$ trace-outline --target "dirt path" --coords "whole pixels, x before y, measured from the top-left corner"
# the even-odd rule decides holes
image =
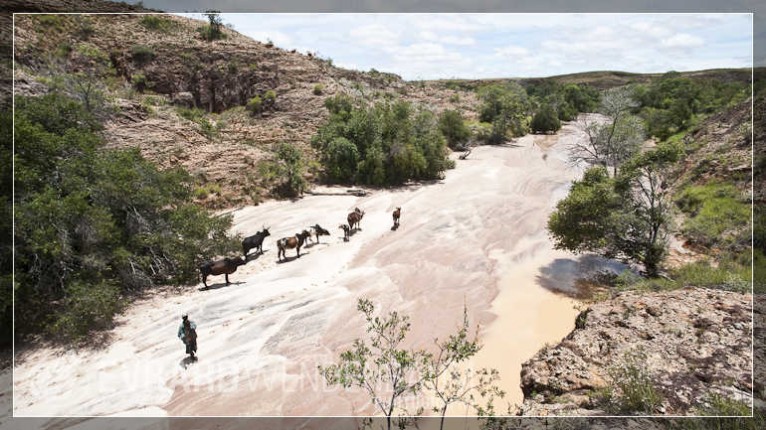
[[[472,323],[480,323],[485,347],[474,364],[498,368],[512,403],[520,400],[518,381],[521,363],[546,343],[559,341],[571,328],[575,313],[571,300],[543,288],[555,261],[572,261],[569,254],[553,251],[544,229],[548,214],[579,171],[565,165],[564,142],[577,136],[573,127],[568,125],[555,137],[527,136],[506,147],[478,147],[439,183],[408,189],[375,192],[367,196],[308,196],[296,202],[271,202],[234,212],[235,230],[250,235],[266,224],[273,234],[265,240],[264,253],[229,277],[233,284],[225,287],[221,276],[207,279],[212,288],[201,292],[199,284],[182,295],[141,301],[120,318],[111,346],[97,351],[58,351],[39,349],[26,355],[15,371],[15,415],[349,415],[374,413],[363,394],[325,386],[315,367],[333,362],[340,351],[363,333],[363,321],[356,310],[356,299],[365,295],[381,310],[396,309],[412,316],[411,343],[425,347],[455,331],[466,304]],[[319,244],[304,247],[301,257],[277,264],[275,240],[317,223],[333,233]],[[175,337],[179,316],[185,310],[198,325],[200,360],[195,363],[184,363],[183,346]],[[338,226],[355,206],[366,211],[360,230],[346,243]],[[391,210],[402,206],[401,228],[392,232]]]

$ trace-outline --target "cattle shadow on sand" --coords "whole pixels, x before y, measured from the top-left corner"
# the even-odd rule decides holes
[[[311,243],[309,243],[304,245],[302,248],[303,249],[309,249],[314,247],[318,245],[322,245],[327,246],[329,245],[329,243],[315,242]]]
[[[202,287],[197,290],[199,291],[204,291],[215,290],[231,286],[236,285],[244,284],[246,282],[242,281],[238,281],[236,282],[232,282],[228,284],[225,283],[211,284],[206,287]]]
[[[307,252],[301,252],[300,257],[298,256],[287,256],[283,257],[283,259],[276,262],[277,264],[281,264],[293,261],[311,253]]]
[[[253,261],[255,261],[260,257],[267,252],[269,251],[267,250],[263,250],[265,251],[257,252],[253,253],[246,256],[245,262],[247,263]]]
[[[198,358],[196,357],[187,356],[179,362],[179,364],[183,369],[187,369],[189,365],[190,365],[198,361]]]

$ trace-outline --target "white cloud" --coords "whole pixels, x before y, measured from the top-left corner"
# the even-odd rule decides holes
[[[475,39],[469,36],[457,36],[441,34],[438,34],[432,31],[427,30],[419,32],[419,38],[425,41],[440,42],[446,44],[454,45],[467,46],[473,45],[476,43]]]
[[[701,38],[684,33],[680,33],[665,39],[661,42],[662,46],[673,48],[691,48],[695,47],[702,46],[704,42]]]
[[[351,29],[349,33],[351,37],[350,43],[356,43],[368,46],[377,47],[389,47],[397,44],[399,39],[398,34],[390,29],[390,28],[381,24],[371,24]]]
[[[225,20],[247,35],[262,40],[269,38],[279,46],[288,49],[303,47],[334,59],[336,64],[368,70],[374,68],[399,74],[406,79],[448,77],[545,76],[591,70],[620,70],[638,72],[660,72],[670,70],[689,70],[700,67],[745,67],[751,51],[751,17],[746,14],[711,15],[706,14],[363,14],[269,14],[262,17],[254,15],[226,15]]]
[[[512,57],[525,56],[529,53],[528,49],[520,46],[509,45],[504,47],[499,48],[495,48],[495,56],[502,57]]]

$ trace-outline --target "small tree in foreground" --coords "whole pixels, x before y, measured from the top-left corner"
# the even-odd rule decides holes
[[[410,327],[409,317],[392,310],[386,317],[375,316],[374,306],[369,299],[358,299],[357,309],[364,314],[367,325],[368,340],[356,338],[351,349],[340,353],[340,362],[326,367],[319,365],[319,370],[329,385],[340,385],[346,388],[354,387],[363,389],[370,397],[375,407],[386,416],[387,429],[392,429],[392,418],[396,412],[408,413],[401,405],[405,396],[415,396],[428,389],[441,403],[433,407],[433,411],[441,414],[443,427],[445,412],[450,404],[459,402],[475,408],[480,415],[493,414],[492,400],[496,397],[503,397],[504,393],[495,384],[500,377],[496,369],[460,370],[457,365],[466,361],[480,350],[477,337],[470,338],[468,334],[468,321],[465,309],[462,327],[445,342],[435,341],[438,350],[435,354],[422,349],[405,348],[403,344]],[[488,400],[487,406],[479,405],[479,399]],[[419,415],[424,411],[421,407],[414,415]]]

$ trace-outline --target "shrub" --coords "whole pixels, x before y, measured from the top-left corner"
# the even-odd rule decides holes
[[[147,88],[147,81],[146,76],[140,73],[138,73],[131,76],[131,82],[134,87],[137,91],[142,92]]]
[[[330,119],[323,125],[312,139],[312,146],[318,150],[329,179],[339,181],[354,178],[357,182],[376,186],[387,185],[399,185],[411,179],[438,179],[444,170],[453,166],[447,156],[446,141],[439,131],[437,118],[434,114],[404,101],[398,101],[391,103],[379,102],[372,106],[355,107],[348,96],[337,95],[325,100],[325,105],[331,113]],[[354,169],[349,162],[352,152],[346,141],[355,146],[359,161]]]
[[[324,86],[321,84],[316,84],[313,89],[313,94],[316,95],[321,95],[323,94]]]
[[[608,369],[610,385],[596,394],[596,402],[609,413],[624,414],[653,414],[658,406],[662,403],[662,396],[654,386],[651,376],[646,366],[646,356],[640,349],[625,353],[620,361]]]
[[[260,96],[254,96],[247,102],[246,109],[252,113],[255,114],[262,112],[263,104],[263,102]]]
[[[16,206],[15,219],[16,269],[16,310],[16,331],[17,339],[32,334],[51,334],[61,340],[84,337],[89,330],[106,327],[120,308],[120,297],[125,293],[159,284],[180,284],[197,281],[199,256],[220,255],[238,248],[236,239],[227,235],[232,217],[213,217],[192,203],[192,178],[181,168],[162,170],[143,158],[138,150],[109,150],[103,147],[93,115],[77,103],[56,94],[33,98],[18,97],[15,110],[16,164]]]
[[[714,183],[704,185],[690,186],[682,190],[675,200],[676,204],[688,217],[684,222],[682,229],[683,234],[695,242],[704,246],[713,247],[713,246],[734,247],[743,245],[750,237],[745,237],[743,228],[750,225],[750,210],[749,205],[742,201],[741,195],[733,185]]]
[[[147,63],[153,60],[155,56],[154,50],[150,47],[143,45],[134,45],[131,49],[131,59],[138,64],[142,65]]]
[[[267,90],[263,95],[263,104],[264,108],[268,109],[272,109],[275,105],[277,96],[275,91],[273,90]]]
[[[62,16],[56,15],[38,15],[36,17],[39,24],[44,27],[48,29],[55,29],[56,31],[60,31],[64,29],[64,20]]]
[[[142,26],[149,30],[165,33],[169,33],[177,27],[174,21],[170,19],[160,15],[144,15],[139,22]]]
[[[544,105],[534,116],[530,124],[532,132],[537,133],[557,132],[561,127],[558,117],[550,105]]]
[[[114,314],[120,310],[119,289],[114,283],[107,280],[94,284],[90,282],[74,281],[68,285],[66,298],[63,311],[57,316],[55,321],[49,328],[48,334],[53,335],[62,340],[82,340],[90,330],[107,328],[110,323]]]
[[[466,125],[462,116],[457,110],[445,110],[439,117],[439,130],[445,138],[449,147],[453,149],[462,148],[471,136],[471,132]]]

